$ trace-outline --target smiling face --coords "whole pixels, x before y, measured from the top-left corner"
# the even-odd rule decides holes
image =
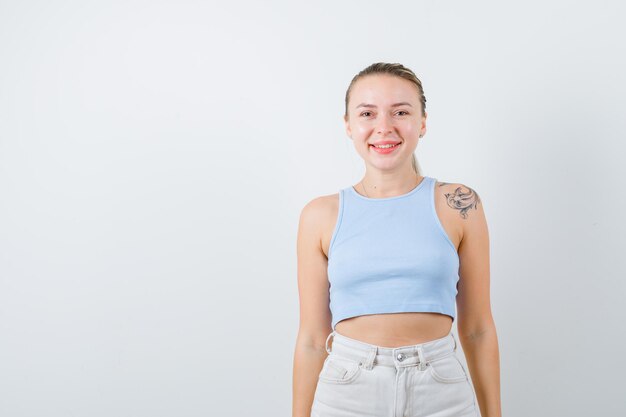
[[[356,150],[368,166],[383,170],[395,170],[411,164],[411,157],[417,145],[419,136],[425,134],[426,130],[425,122],[426,115],[422,116],[422,110],[417,88],[412,82],[397,76],[385,74],[375,74],[365,76],[356,81],[350,92],[348,110],[348,117],[344,117],[346,132],[352,138]],[[387,149],[374,148],[374,144],[397,144],[393,148]]]

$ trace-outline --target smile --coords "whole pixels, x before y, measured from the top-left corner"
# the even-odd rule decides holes
[[[392,152],[402,144],[400,143],[393,145],[382,145],[382,147],[377,147],[373,145],[369,145],[373,150],[380,154],[388,154]]]

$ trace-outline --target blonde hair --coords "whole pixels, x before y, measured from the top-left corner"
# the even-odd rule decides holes
[[[399,77],[407,80],[413,83],[417,89],[421,106],[422,116],[425,117],[426,99],[423,90],[422,83],[412,70],[398,63],[391,63],[377,62],[379,63],[374,63],[359,72],[352,80],[346,92],[345,99],[345,112],[344,117],[348,119],[348,106],[350,93],[354,85],[359,79],[368,75],[377,74],[386,74]],[[415,154],[412,154],[412,165],[415,172],[419,175],[421,174]]]

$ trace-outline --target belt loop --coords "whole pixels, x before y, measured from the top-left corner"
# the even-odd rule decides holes
[[[325,345],[325,348],[328,354],[332,353],[331,352],[328,347],[328,342],[331,336],[333,336],[333,340],[334,342],[334,337],[335,331],[333,330],[327,337]]]
[[[453,332],[451,331],[450,333],[454,342],[454,349],[452,350],[456,351],[457,349],[457,341],[455,337]]]
[[[419,361],[419,370],[424,370],[426,366],[426,362],[423,350],[421,345],[419,345],[417,346],[417,350]]]
[[[378,351],[378,347],[377,346],[373,346],[370,350],[364,364],[365,369],[369,370],[373,369],[374,361]]]

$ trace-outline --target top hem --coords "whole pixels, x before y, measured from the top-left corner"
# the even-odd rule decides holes
[[[396,305],[389,305],[370,307],[356,311],[340,314],[342,315],[335,314],[337,320],[333,320],[332,328],[335,329],[336,324],[345,319],[366,315],[414,312],[437,313],[450,316],[455,321],[455,313],[454,309],[451,310],[439,304],[405,304],[400,306]]]

